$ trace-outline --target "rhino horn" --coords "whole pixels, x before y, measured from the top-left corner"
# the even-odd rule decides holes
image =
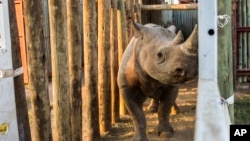
[[[134,33],[134,37],[136,38],[138,38],[144,35],[142,34],[145,33],[147,29],[146,27],[138,23],[135,23],[133,19],[131,18],[129,18],[132,24],[132,26]]]
[[[177,34],[171,43],[171,45],[176,45],[182,43],[184,40],[183,34],[181,30],[179,30]]]
[[[198,28],[197,24],[196,24],[191,34],[188,38],[182,45],[181,48],[182,46],[183,51],[187,53],[188,54],[197,55],[198,51]]]

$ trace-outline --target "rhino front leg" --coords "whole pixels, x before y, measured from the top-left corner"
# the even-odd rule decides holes
[[[146,98],[142,93],[140,89],[124,88],[122,88],[122,94],[124,101],[125,105],[133,119],[134,129],[135,133],[133,138],[132,141],[148,141],[148,139],[146,131],[146,120],[142,107],[142,105]]]
[[[178,94],[178,88],[173,86],[169,86],[165,88],[164,89],[163,94],[160,100],[158,111],[158,118],[159,122],[158,127],[158,131],[160,136],[165,138],[169,138],[173,136],[174,135],[174,131],[172,127],[169,122],[170,116],[170,112],[171,108],[174,104]]]

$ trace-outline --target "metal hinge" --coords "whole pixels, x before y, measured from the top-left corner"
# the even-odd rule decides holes
[[[15,77],[20,75],[23,74],[23,67],[21,67],[19,68],[14,70],[12,69],[0,69],[0,79],[10,77]]]

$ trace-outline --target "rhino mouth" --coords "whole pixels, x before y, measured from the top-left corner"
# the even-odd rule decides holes
[[[170,78],[160,80],[161,83],[168,84],[173,84],[177,85],[185,83],[187,80],[188,82],[188,79],[184,77],[173,76],[169,77]]]
[[[173,74],[169,73],[165,73],[164,77],[163,75],[158,79],[161,83],[168,84],[176,85],[180,85],[192,80],[194,78],[195,78],[196,75],[188,76],[189,75],[180,76]]]

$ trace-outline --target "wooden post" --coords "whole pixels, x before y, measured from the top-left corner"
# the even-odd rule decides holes
[[[44,33],[43,31],[45,23],[43,13],[43,2],[34,0],[25,0],[24,3],[25,16],[26,42],[28,54],[27,52],[29,65],[28,64],[29,70],[29,90],[31,99],[32,109],[32,133],[32,139],[38,141],[46,141],[44,140],[50,141],[52,140],[52,136],[50,106],[48,86],[48,73],[47,69],[49,60],[47,59],[49,54],[46,53],[45,42]]]
[[[126,35],[126,25],[125,10],[124,1],[122,0],[118,0],[118,4],[117,17],[118,35],[118,55],[119,65],[124,51],[126,47],[127,42]],[[125,108],[124,102],[121,96],[120,97],[120,115],[126,115],[127,113],[126,106]]]
[[[144,10],[197,10],[198,8],[198,4],[157,4],[155,5],[141,5],[141,9]]]
[[[99,111],[100,115],[99,119],[100,123],[100,132],[103,133],[107,132],[110,129],[111,125],[111,110],[110,83],[110,47],[110,0],[98,0],[98,84],[99,104]]]
[[[97,63],[96,65],[97,59],[97,27],[96,23],[97,18],[96,11],[96,1],[92,0],[84,0],[83,3],[83,10],[84,8],[83,15],[84,23],[83,27],[84,35],[84,80],[85,90],[82,95],[82,98],[84,102],[82,104],[83,120],[82,125],[83,129],[83,135],[82,133],[83,139],[81,140],[92,141],[96,141],[100,140],[99,125],[99,115],[98,100],[97,79]]]
[[[72,136],[72,141],[80,141],[82,138],[82,124],[80,124],[82,121],[82,102],[81,91],[82,69],[82,50],[81,29],[81,16],[80,18],[81,11],[80,0],[68,0],[67,3],[67,15],[68,31],[67,29],[68,38],[69,64],[69,76],[70,76],[69,80],[70,88],[69,86],[71,110],[72,112],[71,116]]]
[[[66,26],[67,28],[67,22],[66,18],[67,14],[66,9],[66,1],[56,0],[49,0],[50,23],[51,42],[52,70],[52,75],[53,107],[55,126],[55,130],[53,138],[56,141],[69,141],[72,139],[71,126],[71,111],[69,87],[69,81],[68,60],[67,31]]]
[[[110,50],[111,66],[110,64],[111,70],[110,69],[111,73],[111,123],[113,124],[119,121],[119,91],[117,83],[118,64],[118,49],[117,30],[117,0],[111,0],[111,7],[110,26]]]
[[[135,14],[135,21],[139,23],[141,23],[141,3],[140,5],[139,0],[134,0],[134,6],[135,10],[134,8]]]
[[[135,19],[134,16],[134,9],[133,5],[134,7],[133,1],[135,0],[126,0],[125,3],[126,7],[125,5],[126,9],[126,17],[132,17],[130,18]],[[130,20],[126,20],[126,26],[127,34],[126,32],[127,37],[126,38],[128,43],[132,38],[133,36],[133,28],[131,27]]]
[[[231,19],[229,19],[229,21],[227,25],[222,28],[219,27],[218,32],[218,79],[219,89],[222,97],[226,99],[232,96],[233,96],[233,66],[232,43],[232,30]],[[231,1],[218,1],[218,15],[223,15],[225,14],[231,16],[232,14],[232,5]],[[229,110],[231,121],[233,124],[234,118],[233,104],[229,106]]]
[[[244,66],[243,57],[244,59],[243,54],[243,47],[244,49],[243,45],[244,47],[243,42],[243,33],[240,33],[238,37],[239,43],[238,41],[238,46],[240,47],[238,52],[237,52],[239,56],[238,55],[239,60],[238,62],[239,68],[237,69],[243,70]],[[238,25],[243,26],[243,20],[241,19],[244,19],[242,12],[243,14],[243,7],[242,7],[244,0],[239,0],[238,5],[238,9],[239,13],[237,13],[238,19],[237,18]],[[238,80],[240,83],[244,82],[244,76],[240,76],[239,75]]]

